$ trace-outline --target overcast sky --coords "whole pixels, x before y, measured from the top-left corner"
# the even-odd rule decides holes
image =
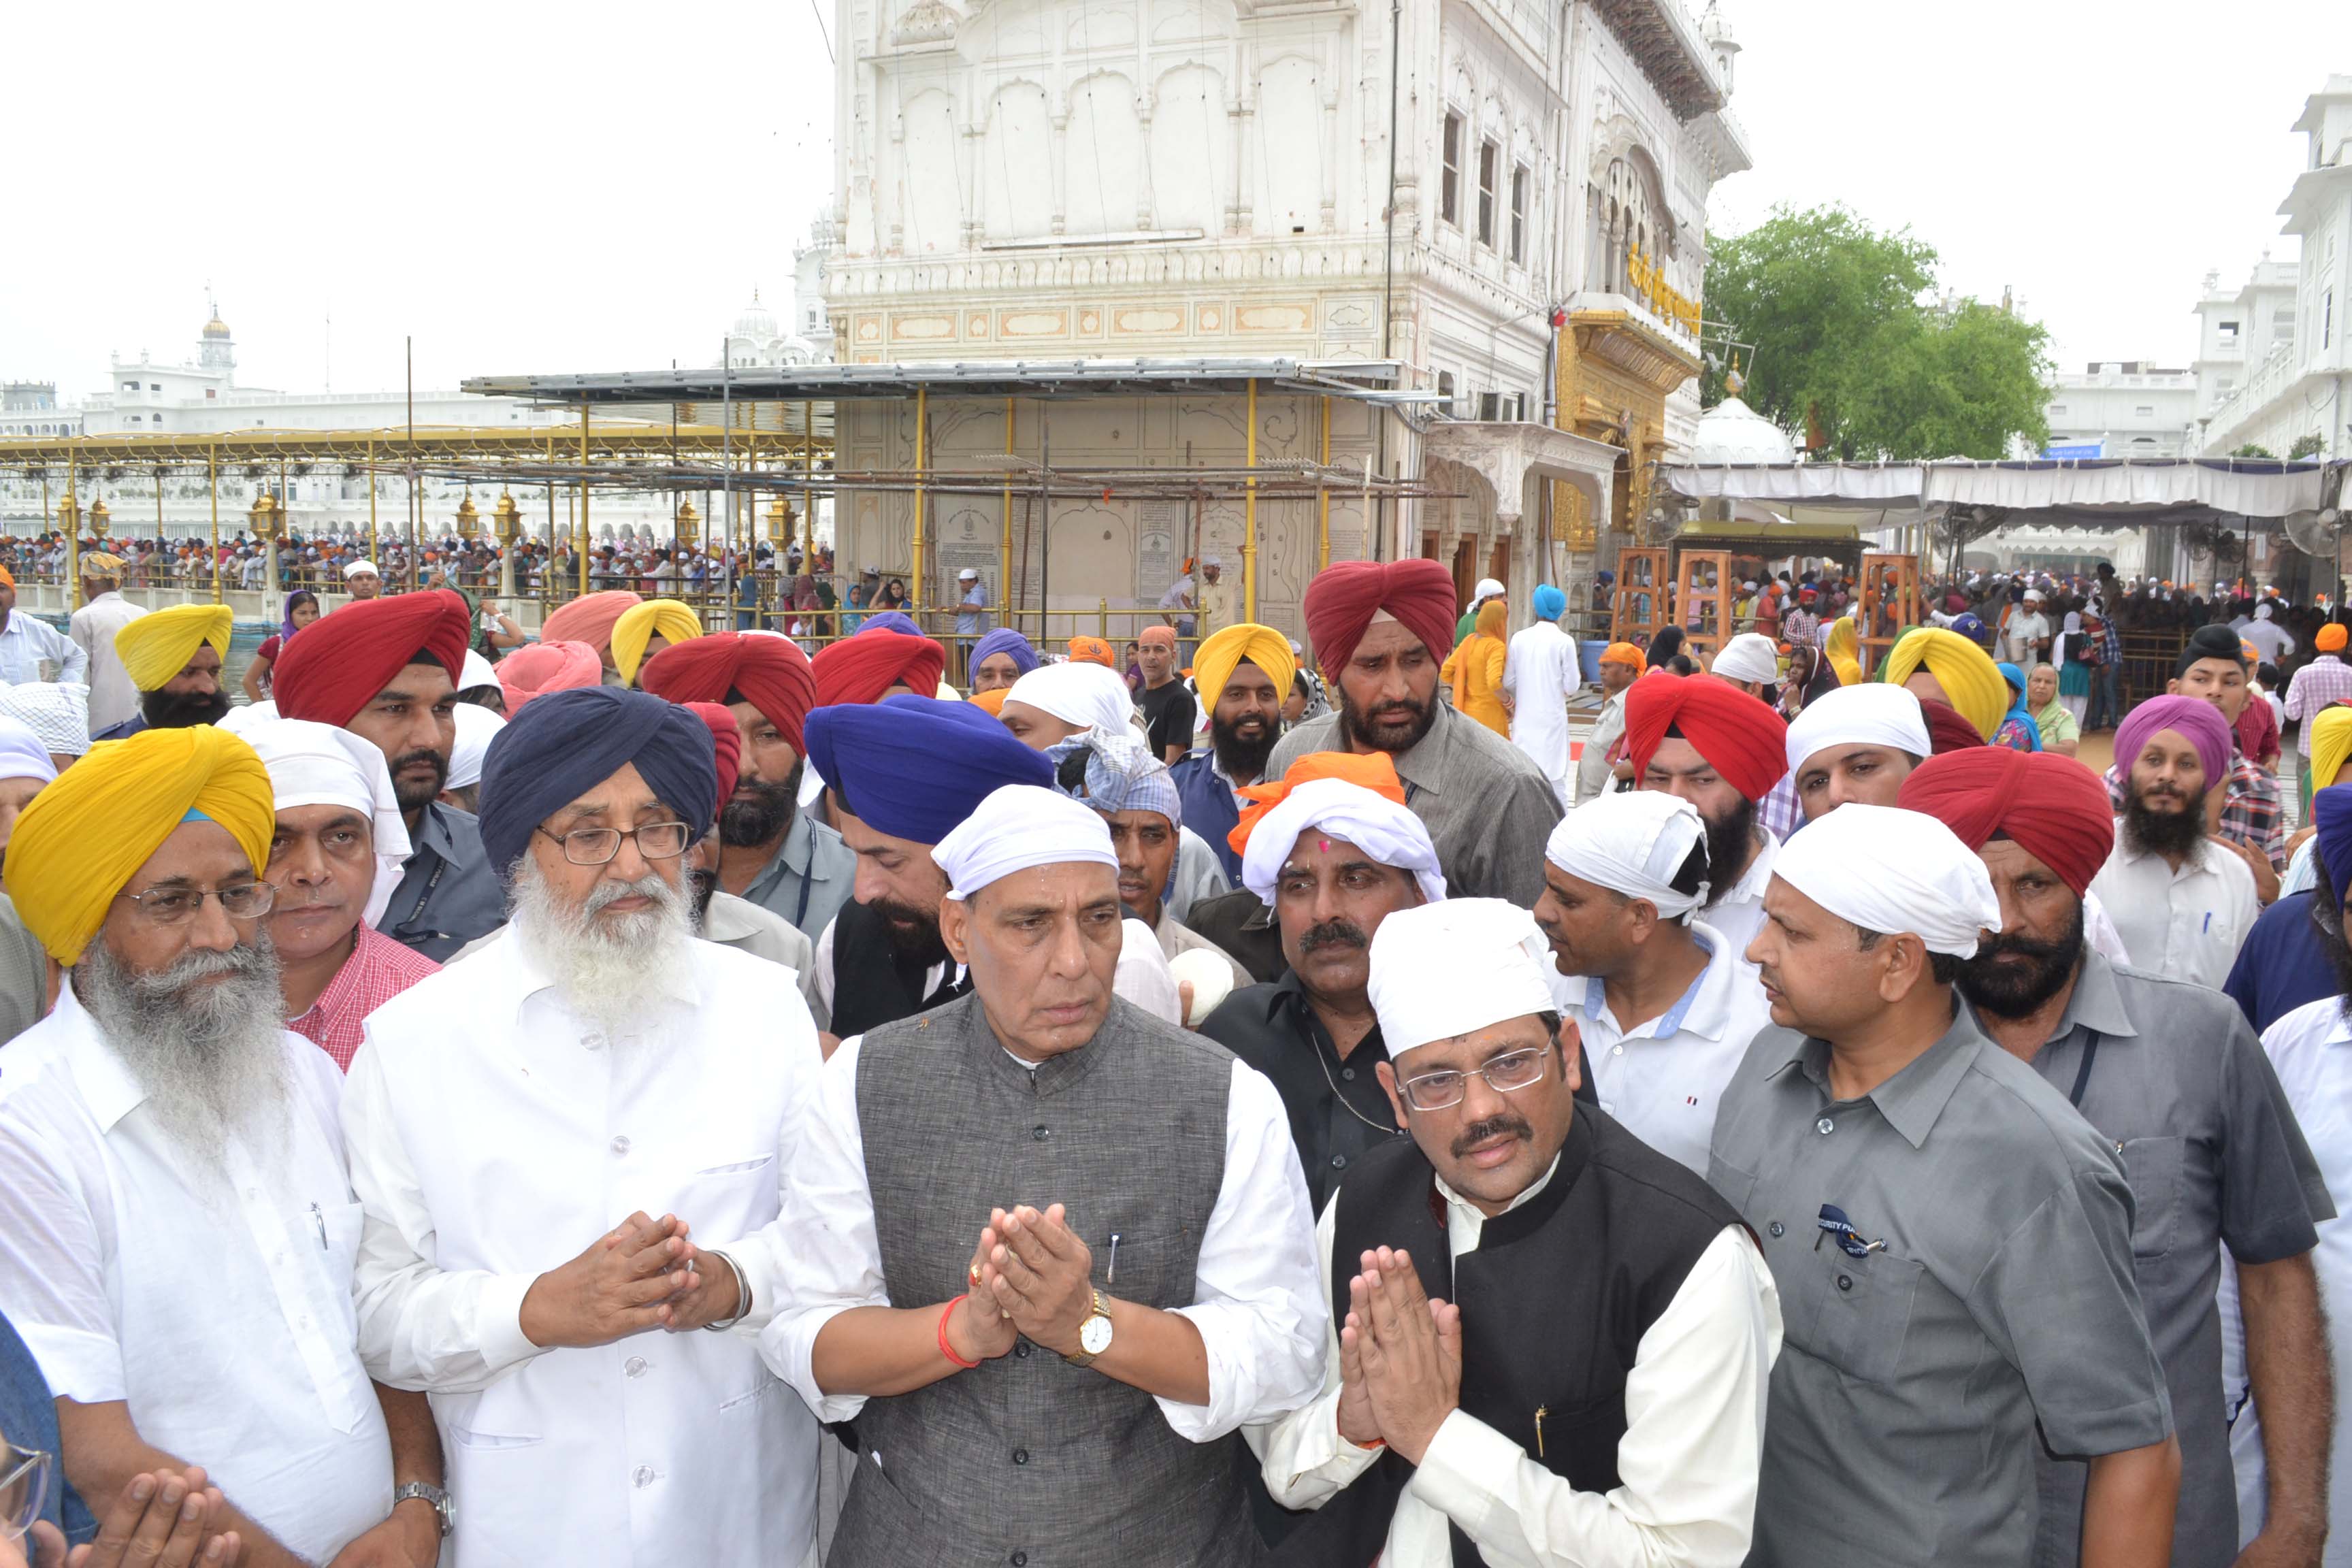
[[[400,385],[403,334],[414,333],[420,388],[485,374],[713,363],[720,335],[755,286],[779,309],[789,301],[792,247],[831,195],[832,70],[811,0],[668,5],[415,0],[393,11],[245,2],[200,7],[132,0],[94,15],[72,5],[11,7],[7,23],[15,195],[0,246],[0,378],[55,378],[68,395],[101,390],[109,351],[175,362],[190,355],[210,284],[237,340],[243,384],[311,391],[328,379],[346,392]],[[2304,157],[2288,127],[2330,69],[2352,73],[2352,5],[2341,0],[2241,0],[2228,7],[2099,0],[1928,4],[1916,0],[1724,0],[1743,50],[1735,100],[1758,166],[1717,188],[1715,226],[1746,227],[1777,204],[1845,203],[1876,225],[1908,226],[1939,248],[1944,282],[1990,300],[2007,284],[2053,331],[2059,363],[2137,356],[2184,363],[2192,344],[2189,310],[2208,268],[2234,287],[2266,245],[2292,256],[2273,212]]]

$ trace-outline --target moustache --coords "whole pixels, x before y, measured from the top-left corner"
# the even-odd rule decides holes
[[[1299,945],[1302,955],[1314,952],[1327,947],[1348,947],[1368,951],[1369,936],[1359,927],[1346,919],[1335,919],[1312,927],[1301,937]]]
[[[1507,1113],[1499,1113],[1472,1124],[1457,1134],[1451,1146],[1451,1153],[1455,1159],[1465,1158],[1476,1145],[1499,1136],[1509,1135],[1527,1142],[1532,1139],[1532,1127],[1522,1119]]]
[[[388,771],[395,774],[411,765],[430,764],[437,773],[446,773],[448,761],[434,748],[420,748],[399,755],[391,762]]]

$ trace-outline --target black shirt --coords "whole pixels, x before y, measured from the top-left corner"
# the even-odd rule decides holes
[[[1391,1108],[1373,1068],[1388,1057],[1377,1026],[1343,1061],[1310,1005],[1295,973],[1286,973],[1279,983],[1249,986],[1234,993],[1201,1025],[1199,1031],[1271,1079],[1283,1100],[1314,1209],[1318,1214],[1350,1166],[1369,1150],[1399,1135]]]
[[[1147,741],[1154,758],[1165,761],[1170,747],[1191,751],[1198,710],[1192,695],[1181,681],[1173,679],[1160,687],[1144,686],[1136,701],[1147,720]]]

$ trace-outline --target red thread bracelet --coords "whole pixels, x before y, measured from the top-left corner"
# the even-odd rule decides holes
[[[938,1321],[937,1330],[938,1346],[944,1357],[962,1370],[975,1370],[981,1363],[975,1361],[967,1361],[958,1355],[950,1346],[947,1334],[948,1317],[966,1300],[966,1295],[961,1295],[948,1302]]]

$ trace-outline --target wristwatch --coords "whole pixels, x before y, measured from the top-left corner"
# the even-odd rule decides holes
[[[441,1487],[420,1481],[414,1481],[401,1485],[394,1492],[394,1507],[405,1500],[419,1500],[427,1502],[437,1513],[440,1537],[445,1540],[452,1533],[454,1527],[454,1511],[448,1493]]]
[[[1089,1366],[1111,1346],[1114,1335],[1108,1300],[1100,1289],[1092,1290],[1092,1310],[1082,1321],[1079,1331],[1081,1351],[1066,1355],[1065,1359],[1072,1365],[1082,1368]]]

